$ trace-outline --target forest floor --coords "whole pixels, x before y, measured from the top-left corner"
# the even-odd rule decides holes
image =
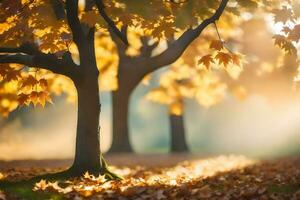
[[[78,200],[85,199],[117,199],[121,200],[132,199],[156,199],[160,200],[167,199],[184,199],[188,200],[199,199],[265,199],[281,200],[289,199],[296,200],[300,199],[300,157],[292,157],[268,160],[259,160],[251,159],[241,156],[220,156],[205,158],[199,158],[199,156],[187,154],[167,155],[119,155],[107,155],[106,157],[109,163],[113,165],[110,169],[125,178],[120,181],[108,181],[102,176],[96,177],[92,176],[87,173],[80,178],[75,179],[51,181],[45,180],[40,180],[36,182],[27,181],[27,179],[40,174],[59,171],[65,169],[71,164],[71,160],[47,160],[35,161],[31,160],[4,162],[0,160],[0,199],[27,199],[31,200],[50,199],[56,200],[63,199],[74,199]]]

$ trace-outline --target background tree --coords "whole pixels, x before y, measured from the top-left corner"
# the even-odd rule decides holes
[[[119,39],[112,33],[111,37],[117,48],[119,59],[118,71],[117,73],[118,89],[114,91],[112,95],[113,103],[113,140],[110,152],[132,152],[132,149],[129,138],[128,118],[129,102],[130,97],[133,91],[140,82],[148,75],[157,70],[167,66],[175,62],[184,52],[189,45],[201,34],[204,29],[218,20],[223,13],[228,1],[215,2],[207,1],[202,2],[194,1],[186,1],[188,2],[178,4],[170,2],[165,3],[168,9],[161,15],[146,15],[153,12],[145,10],[141,13],[137,11],[133,11],[143,16],[145,20],[138,25],[142,30],[139,34],[140,38],[139,47],[135,55],[130,55],[132,48],[123,45]],[[226,13],[230,14],[235,13],[246,8],[256,8],[258,2],[254,1],[237,1],[238,4],[229,6]],[[156,38],[162,38],[166,40],[168,45],[166,49],[156,53],[158,45]],[[161,10],[162,4],[157,5],[154,1],[147,9]],[[219,57],[220,61],[227,57],[226,63],[232,60],[229,54],[224,54],[220,53]],[[136,4],[134,5],[128,4],[128,8],[141,10],[142,5]],[[148,19],[152,20],[156,18],[155,23],[148,23]],[[123,27],[124,33],[128,33],[126,27]],[[178,33],[177,29],[182,30],[182,34]],[[157,27],[154,31],[152,27]]]
[[[216,74],[211,71],[200,69],[196,69],[186,65],[175,65],[169,70],[161,75],[160,85],[149,92],[146,97],[148,99],[168,106],[168,112],[170,124],[170,152],[185,152],[189,151],[184,120],[184,104],[185,98],[195,98],[199,103],[205,107],[209,107],[221,101],[225,95],[226,89],[226,84],[222,83]]]

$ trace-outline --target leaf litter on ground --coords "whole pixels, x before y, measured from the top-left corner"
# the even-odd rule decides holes
[[[156,167],[138,166],[122,167],[112,166],[110,169],[125,178],[120,181],[107,181],[104,176],[95,176],[91,175],[87,172],[82,177],[61,181],[55,181],[41,180],[30,187],[31,192],[38,194],[49,193],[54,193],[59,195],[64,199],[118,199],[122,200],[131,199],[137,199],[141,200],[146,199],[196,199],[272,199],[276,200],[287,199],[300,199],[300,158],[295,157],[264,161],[250,159],[243,156],[220,156],[211,158],[181,162],[171,167]],[[16,170],[13,169],[1,172],[0,179],[15,181],[25,179],[43,173],[51,171],[51,169],[46,169]],[[17,196],[4,190],[0,194],[0,199],[9,199],[13,196],[17,200]]]

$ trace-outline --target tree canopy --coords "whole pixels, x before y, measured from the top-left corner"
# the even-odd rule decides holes
[[[0,26],[1,40],[1,68],[0,73],[2,78],[1,85],[1,114],[6,115],[19,105],[40,104],[44,106],[47,101],[51,102],[50,93],[60,94],[65,91],[73,100],[76,94],[72,89],[71,81],[61,76],[69,72],[65,61],[72,60],[74,64],[79,63],[78,50],[74,44],[71,28],[67,22],[68,13],[65,13],[64,6],[67,6],[65,1],[55,0],[23,0],[11,1],[3,0],[0,5],[1,22]],[[90,9],[85,9],[85,2],[79,4],[79,20],[84,27],[83,31],[88,31],[88,27],[96,26],[96,49],[98,57],[105,57],[105,52],[110,55],[104,62],[98,63],[98,67],[105,74],[112,78],[117,75],[114,64],[118,58],[114,52],[114,48],[108,37],[107,23],[116,23],[117,27],[112,26],[114,30],[123,27],[121,32],[116,31],[126,43],[126,39],[122,35],[127,28],[135,31],[137,36],[150,36],[151,40],[160,42],[176,40],[183,41],[185,37],[204,28],[199,23],[206,25],[211,16],[219,18],[222,13],[218,13],[225,8],[227,1],[195,1],[191,0],[182,2],[178,1],[172,1],[152,0],[148,2],[119,0],[120,1],[95,1],[95,6]],[[229,2],[225,15],[238,15],[245,10],[253,10],[260,5],[275,6],[268,1],[247,1],[239,0]],[[214,57],[205,54],[198,62],[208,67],[214,58],[220,64],[226,65],[231,61],[237,61],[236,57],[223,52],[218,52]],[[142,45],[136,40],[130,38],[128,52],[139,54],[140,49],[133,44]],[[283,17],[290,10],[282,8],[275,11],[277,20],[289,20]],[[282,37],[276,36],[278,45],[286,49],[288,44]],[[210,45],[217,50],[223,47],[221,41],[217,39]],[[106,82],[110,89],[116,89],[116,84],[111,84],[115,80],[107,81],[103,75],[102,83]],[[297,35],[291,30],[289,38],[296,39]],[[45,60],[52,62],[50,66],[43,66]],[[167,56],[166,53],[157,56]]]

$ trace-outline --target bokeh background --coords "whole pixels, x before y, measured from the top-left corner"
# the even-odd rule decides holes
[[[203,155],[220,154],[242,154],[257,157],[270,157],[287,155],[300,152],[300,102],[290,103],[283,105],[272,105],[262,96],[254,95],[241,102],[229,96],[224,102],[209,109],[203,108],[197,103],[192,101],[186,101],[186,109],[184,118],[186,123],[187,139],[192,152]],[[1,126],[0,139],[0,159],[10,160],[15,159],[30,159],[67,158],[72,157],[74,151],[76,124],[76,105],[68,103],[61,99],[55,99],[55,105],[48,105],[46,109],[38,108],[21,108],[17,117]],[[165,106],[150,102],[143,97],[148,89],[140,85],[134,93],[131,103],[130,112],[130,119],[131,141],[135,150],[140,153],[164,153],[168,151],[169,142],[168,111]],[[109,148],[111,141],[111,116],[110,93],[102,93],[101,138],[101,144],[104,151]]]

